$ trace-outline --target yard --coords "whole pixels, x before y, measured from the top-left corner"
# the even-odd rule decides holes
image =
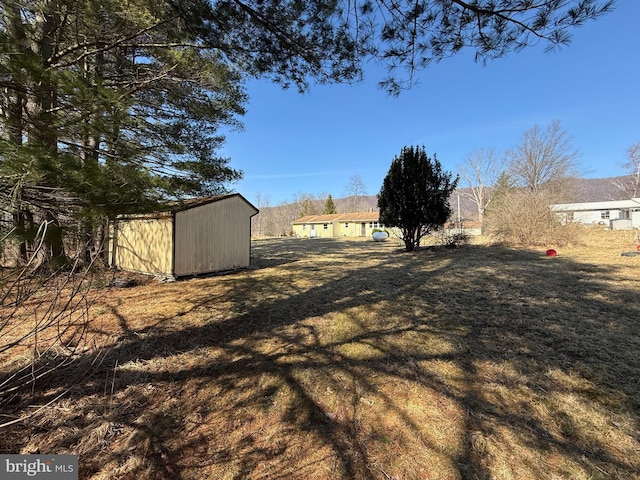
[[[253,267],[233,274],[163,284],[152,282],[128,288],[98,287],[89,293],[91,346],[66,370],[62,369],[1,406],[4,420],[27,414],[27,419],[0,429],[1,453],[79,453],[82,479],[640,479],[640,256],[622,257],[621,251],[635,249],[630,232],[585,230],[582,244],[558,249],[558,257],[546,257],[543,249],[515,249],[477,243],[457,249],[426,249],[413,253],[402,252],[398,243],[334,239],[280,239],[253,241]],[[8,376],[21,359],[4,358],[0,376]]]

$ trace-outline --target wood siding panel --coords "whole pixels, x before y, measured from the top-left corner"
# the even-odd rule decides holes
[[[156,219],[148,218],[144,219],[121,220],[117,221],[113,237],[112,261],[115,266],[124,270],[145,273],[170,275],[172,271],[172,218],[166,218]]]
[[[257,212],[240,197],[231,197],[220,201],[177,212],[175,220],[175,256],[174,273],[178,276],[193,275],[248,267],[250,263],[250,218]]]

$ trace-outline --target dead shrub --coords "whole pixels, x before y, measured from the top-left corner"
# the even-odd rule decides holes
[[[575,224],[563,225],[550,207],[554,199],[551,193],[544,191],[534,191],[522,189],[512,191],[502,196],[493,203],[487,212],[485,220],[485,233],[498,243],[532,246],[554,245],[563,246],[579,242],[581,227]]]
[[[91,371],[83,356],[88,350],[95,350],[96,346],[89,335],[89,309],[97,294],[92,289],[92,264],[80,269],[80,256],[71,260],[71,268],[57,271],[42,268],[37,260],[42,252],[44,242],[39,242],[40,247],[34,251],[24,267],[0,270],[0,360],[4,367],[0,372],[0,407],[35,398],[36,390],[43,391],[50,387],[54,388],[61,377],[82,376]],[[1,427],[21,421],[20,417],[7,420],[8,414],[0,423]],[[56,398],[62,397],[67,391],[60,391]]]

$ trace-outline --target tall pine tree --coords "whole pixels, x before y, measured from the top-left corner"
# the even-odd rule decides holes
[[[61,222],[82,219],[83,238],[91,238],[100,222],[93,220],[128,212],[149,210],[163,200],[225,192],[227,182],[237,180],[241,173],[228,166],[228,160],[216,154],[224,139],[218,132],[220,125],[240,126],[236,117],[243,114],[242,76],[219,52],[202,47],[172,6],[145,1],[123,2],[119,0],[66,2],[62,0],[30,0],[26,2],[3,2],[0,30],[1,133],[0,148],[0,207],[13,215],[15,231],[22,239],[21,254],[26,259],[30,233],[36,231],[33,221],[46,221],[46,253],[51,261],[65,262]]]

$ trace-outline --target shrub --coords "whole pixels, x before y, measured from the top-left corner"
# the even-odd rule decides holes
[[[448,248],[458,248],[468,243],[469,239],[469,235],[462,230],[458,231],[445,230],[442,235],[441,239],[444,246]]]
[[[447,248],[458,248],[468,243],[470,237],[469,234],[464,231],[462,222],[453,221],[449,223],[446,228],[438,230],[433,236],[439,241],[441,245]]]
[[[492,202],[485,219],[485,233],[497,241],[503,243],[527,246],[558,245],[565,245],[576,242],[579,237],[579,230],[576,225],[562,225],[559,219],[549,206],[553,203],[553,197],[548,192],[540,191],[536,192],[524,189],[511,191]]]

